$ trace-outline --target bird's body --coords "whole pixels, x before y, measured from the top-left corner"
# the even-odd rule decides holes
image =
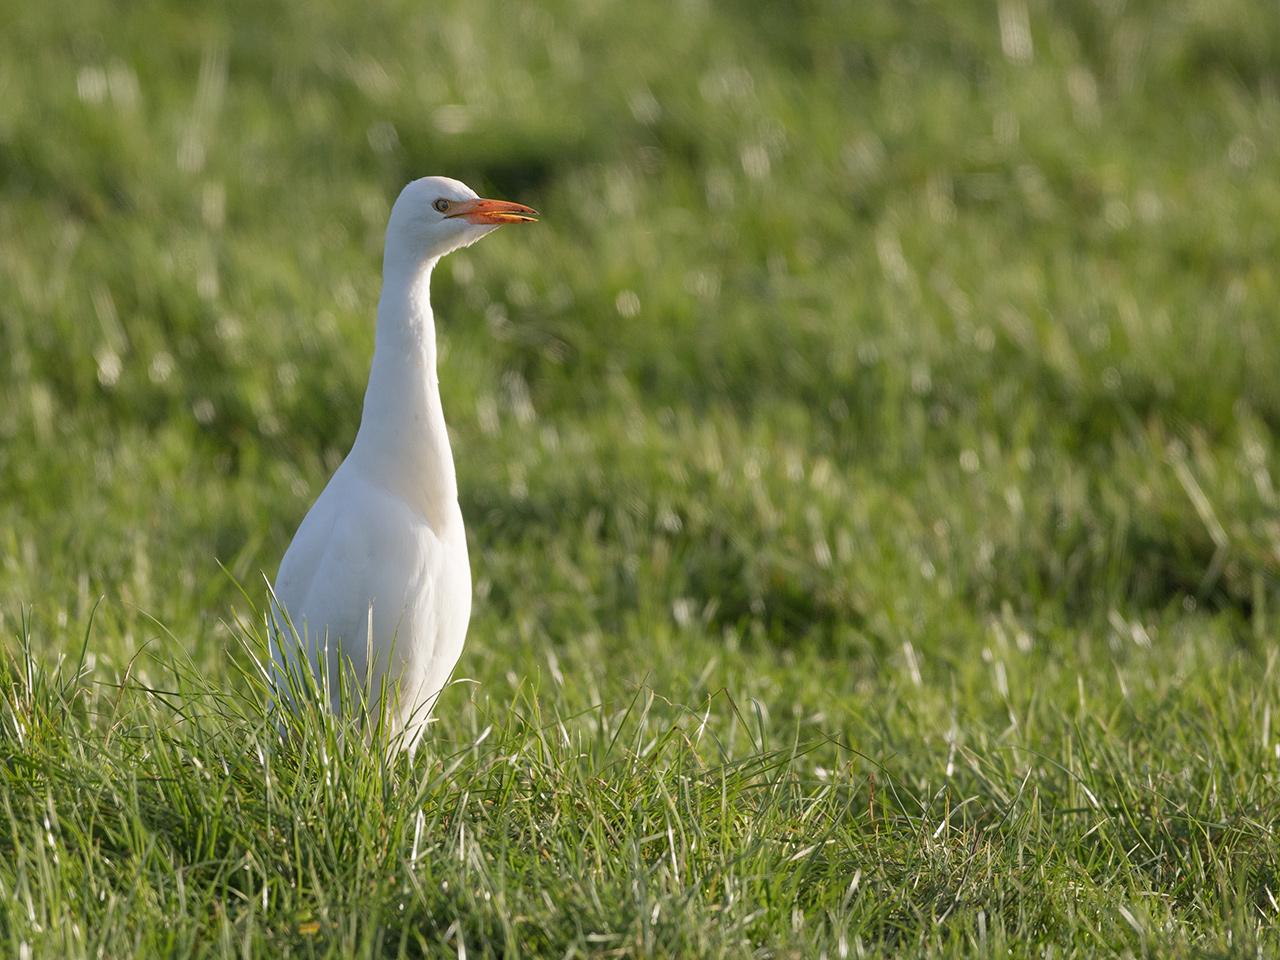
[[[404,748],[415,748],[430,713],[461,653],[470,615],[471,577],[452,454],[440,400],[429,278],[439,257],[484,235],[500,223],[527,219],[534,212],[520,205],[480,200],[458,181],[430,177],[411,183],[397,201],[388,228],[375,351],[359,430],[352,449],[303,520],[282,561],[275,585],[272,656],[278,699],[295,700],[303,686],[295,682],[305,664],[335,712],[344,707],[340,691],[347,689],[346,707],[382,712],[390,733]]]

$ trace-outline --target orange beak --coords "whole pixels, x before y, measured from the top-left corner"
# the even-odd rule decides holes
[[[452,203],[446,219],[461,218],[472,224],[491,225],[525,222],[536,222],[538,215],[537,211],[527,206],[514,202],[489,199],[476,199]]]

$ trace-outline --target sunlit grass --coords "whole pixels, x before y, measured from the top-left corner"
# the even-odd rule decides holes
[[[1280,603],[1280,272],[1279,19],[1244,1],[1206,4],[672,4],[77,5],[0,3],[0,630],[5,636],[0,751],[0,948],[13,955],[467,956],[1264,955],[1277,951],[1277,610]],[[418,757],[391,759],[316,711],[285,748],[259,670],[266,585],[296,524],[352,441],[368,367],[384,217],[404,180],[443,173],[545,211],[538,227],[498,235],[445,262],[435,281],[446,402],[477,589],[469,643]]]

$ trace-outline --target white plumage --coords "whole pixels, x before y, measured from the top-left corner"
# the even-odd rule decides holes
[[[285,672],[309,670],[334,711],[340,710],[339,691],[344,682],[367,711],[384,710],[389,731],[405,749],[415,749],[434,704],[461,654],[470,614],[471,578],[453,460],[440,400],[434,322],[429,293],[432,269],[441,257],[480,238],[503,223],[533,220],[536,212],[520,204],[482,199],[459,181],[432,176],[409,183],[395,203],[387,227],[374,356],[359,430],[352,449],[303,520],[283,558],[276,581],[271,653],[278,700],[286,704],[299,693],[299,684],[285,682]]]

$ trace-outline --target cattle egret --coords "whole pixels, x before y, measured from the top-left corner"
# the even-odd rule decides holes
[[[393,740],[412,752],[421,737],[427,718],[460,656],[471,610],[471,577],[453,460],[440,399],[430,278],[440,258],[483,237],[502,224],[534,221],[537,211],[517,203],[484,199],[458,180],[430,176],[407,184],[392,208],[385,237],[382,292],[378,307],[375,348],[359,430],[349,453],[304,518],[282,560],[274,588],[271,659],[277,698],[288,704],[307,688],[327,698],[330,711],[358,710],[366,719],[382,720]],[[316,683],[297,684],[309,672]]]

